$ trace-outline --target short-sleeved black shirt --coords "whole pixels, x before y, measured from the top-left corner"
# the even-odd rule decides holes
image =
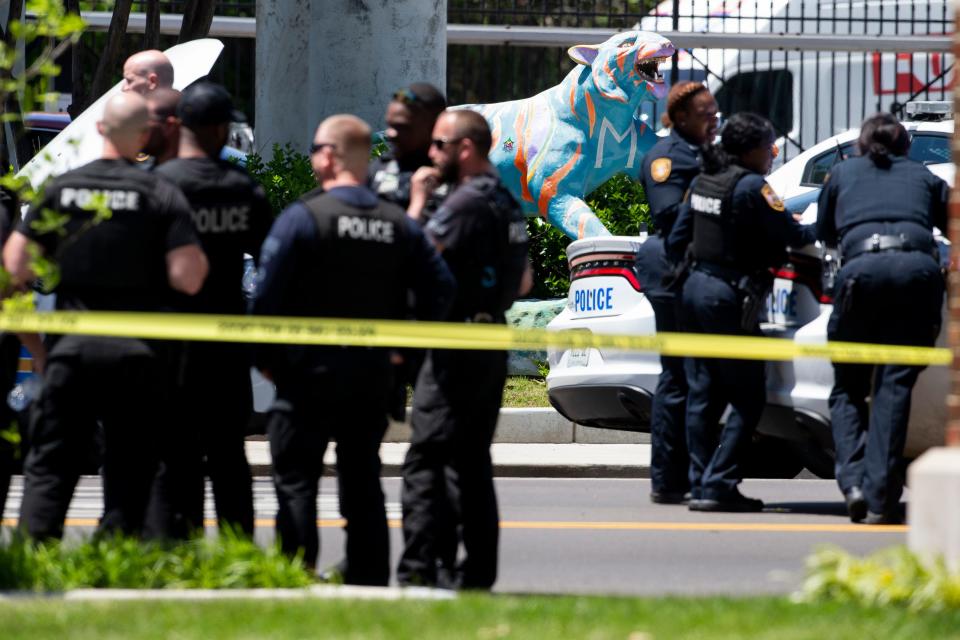
[[[503,322],[503,315],[515,295],[526,264],[528,241],[525,220],[519,206],[496,176],[483,174],[471,178],[453,190],[426,226],[426,231],[442,249],[441,254],[457,281],[457,292],[449,316],[450,321],[461,321],[472,318],[478,314],[489,314],[495,321]]]
[[[397,205],[405,210],[409,207],[411,194],[411,180],[414,173],[422,166],[432,166],[432,162],[426,153],[398,159],[393,152],[389,150],[372,162],[369,169],[368,185],[380,198]],[[434,213],[447,193],[448,185],[441,185],[429,196],[419,219],[420,224],[424,225]]]
[[[33,205],[17,230],[42,246],[46,255],[59,263],[60,281],[56,289],[58,308],[66,310],[102,310],[157,311],[166,308],[171,294],[167,274],[166,255],[171,250],[199,242],[190,217],[190,207],[181,191],[161,177],[138,169],[134,163],[121,159],[100,159],[61,175],[48,186],[41,201]],[[69,217],[63,233],[36,228],[44,208]],[[100,195],[112,213],[109,218],[94,224],[91,206]]]
[[[245,253],[256,257],[272,223],[273,215],[264,191],[243,169],[228,161],[208,158],[186,158],[168,161],[157,168],[156,172],[180,187],[193,208],[192,217],[210,264],[210,271],[202,289],[195,297],[181,296],[177,305],[184,310],[192,312],[242,314],[246,307],[241,288]]]

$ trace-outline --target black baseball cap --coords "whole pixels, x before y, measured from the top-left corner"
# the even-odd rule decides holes
[[[221,85],[211,82],[202,80],[191,85],[183,91],[177,109],[177,115],[183,124],[188,127],[220,124],[232,122],[245,122],[246,118],[243,113],[234,109],[232,99],[228,91]]]

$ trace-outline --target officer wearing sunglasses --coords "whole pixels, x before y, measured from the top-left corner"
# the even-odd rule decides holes
[[[446,108],[446,101],[439,89],[429,83],[414,83],[395,92],[386,110],[385,119],[387,125],[385,136],[389,147],[387,151],[373,162],[370,169],[369,186],[382,198],[409,210],[411,202],[411,177],[418,168],[431,165],[429,153],[432,130],[437,117]],[[419,220],[424,224],[429,212],[435,210],[441,195],[433,195],[429,202],[422,203],[417,207],[425,209],[428,213]]]

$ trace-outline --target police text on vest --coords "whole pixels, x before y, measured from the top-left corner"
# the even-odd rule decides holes
[[[691,195],[691,208],[696,212],[717,215],[721,215],[722,200],[718,198],[704,196],[695,193]]]
[[[338,237],[342,238],[347,237],[354,240],[364,240],[390,244],[394,243],[394,230],[393,223],[389,221],[352,216],[339,216],[337,223],[337,229]]]
[[[250,207],[246,205],[239,206],[199,208],[192,212],[192,217],[198,232],[203,233],[231,233],[244,232],[249,229],[249,223],[248,216]]]
[[[103,198],[103,205],[112,211],[129,210],[139,210],[139,193],[135,191],[121,191],[66,187],[61,190],[60,197],[60,206],[64,208],[75,207],[82,209],[90,209],[94,207],[94,199]]]

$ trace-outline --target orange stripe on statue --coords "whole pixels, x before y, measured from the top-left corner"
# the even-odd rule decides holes
[[[541,216],[546,216],[547,208],[551,200],[557,193],[559,185],[561,182],[569,173],[575,165],[581,154],[581,145],[578,144],[576,151],[568,161],[555,172],[545,179],[541,188],[538,202],[538,206]]]

